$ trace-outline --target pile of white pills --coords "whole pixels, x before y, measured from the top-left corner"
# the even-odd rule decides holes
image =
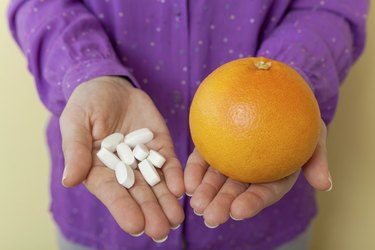
[[[147,127],[133,131],[125,136],[120,133],[114,133],[104,138],[101,144],[101,149],[98,151],[97,156],[105,166],[115,171],[115,175],[118,183],[128,189],[132,187],[135,181],[134,170],[138,167],[146,182],[151,186],[153,186],[160,182],[160,176],[155,168],[161,168],[167,160],[158,152],[153,150],[150,150],[144,145],[153,140],[154,136],[152,132]]]

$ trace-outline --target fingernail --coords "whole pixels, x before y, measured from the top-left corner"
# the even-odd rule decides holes
[[[211,229],[217,228],[219,225],[210,225],[206,223],[208,222],[204,221],[204,223],[206,226],[207,227]]]
[[[333,187],[332,179],[330,173],[328,173],[328,179],[330,183],[330,187],[325,191],[327,192],[331,191]]]
[[[231,219],[235,220],[236,221],[240,221],[244,219],[235,218],[230,212],[230,215]]]
[[[184,195],[182,195],[177,199],[180,200],[182,199]]]
[[[181,225],[181,224],[178,225],[174,227],[171,227],[172,230],[174,230],[178,229]]]
[[[199,213],[194,210],[193,209],[194,214],[196,214],[198,216],[202,216],[204,214]]]
[[[129,233],[130,235],[134,237],[138,237],[142,235],[143,235],[144,231],[141,231],[141,232],[137,234],[133,234]]]
[[[61,182],[64,187],[66,187],[64,183],[64,182],[67,177],[67,170],[66,172],[67,167],[65,166],[63,171],[62,180]]]
[[[186,192],[185,193],[186,195],[190,197],[192,197],[192,194],[190,194]]]
[[[154,242],[158,243],[162,243],[167,240],[168,236],[168,234],[166,237],[159,240],[154,239],[152,238]]]

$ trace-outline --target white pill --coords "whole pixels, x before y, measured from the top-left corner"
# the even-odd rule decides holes
[[[101,147],[104,148],[105,148],[111,152],[113,152],[116,150],[116,146],[123,141],[124,137],[124,135],[120,133],[114,133],[103,139],[103,140],[101,143]]]
[[[138,166],[140,171],[147,183],[151,186],[153,186],[160,182],[160,177],[157,171],[153,165],[146,159],[142,161],[138,164]]]
[[[136,146],[138,144],[145,144],[149,142],[153,139],[154,136],[152,132],[147,128],[143,128],[134,131],[126,135],[124,141],[127,144],[132,148]]]
[[[133,150],[133,154],[134,156],[137,160],[142,161],[147,158],[147,157],[149,153],[149,151],[147,147],[143,144],[137,144]]]
[[[163,166],[166,161],[166,160],[159,152],[152,150],[151,149],[147,158],[155,167],[160,168]]]
[[[97,153],[97,156],[104,165],[113,170],[115,170],[117,164],[122,161],[116,156],[116,155],[105,148],[101,148]]]
[[[119,184],[129,189],[130,188],[134,185],[135,179],[134,173],[132,168],[122,162],[119,162],[116,166],[115,172],[116,178]]]
[[[125,164],[129,166],[133,169],[136,169],[137,167],[137,163],[132,151],[128,145],[124,143],[120,143],[119,145],[118,143],[116,150],[119,157]]]

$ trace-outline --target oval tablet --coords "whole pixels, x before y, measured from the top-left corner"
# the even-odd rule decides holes
[[[116,150],[117,145],[123,141],[124,137],[124,135],[120,133],[113,133],[102,140],[101,144],[101,148],[106,148],[108,151],[113,152]]]
[[[121,160],[114,154],[105,148],[101,148],[96,154],[99,159],[104,165],[113,170],[115,170],[116,166]]]
[[[151,186],[153,186],[160,182],[160,177],[157,171],[153,165],[146,159],[141,162],[138,165],[140,171],[147,183]]]
[[[153,135],[152,131],[147,128],[143,128],[134,131],[126,135],[124,139],[124,142],[130,146],[132,148],[133,148],[138,144],[145,144],[149,142],[153,139],[154,135]]]
[[[147,158],[155,167],[160,168],[163,166],[166,161],[166,160],[159,152],[152,150],[151,149]]]
[[[142,161],[147,158],[147,157],[149,153],[149,151],[147,147],[143,144],[137,144],[133,150],[133,154],[134,156],[137,160]]]
[[[120,143],[119,145],[118,143],[116,150],[119,157],[125,164],[129,166],[133,169],[136,169],[137,167],[137,163],[132,151],[130,147],[125,143]]]
[[[115,171],[116,178],[119,184],[129,189],[130,188],[134,185],[135,181],[135,178],[134,173],[132,168],[128,166],[124,163],[123,162],[119,162],[116,166]]]

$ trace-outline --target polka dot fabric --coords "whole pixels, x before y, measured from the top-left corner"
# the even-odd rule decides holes
[[[214,0],[189,1],[185,0],[109,0],[12,0],[8,14],[11,32],[27,58],[29,69],[34,76],[40,98],[52,114],[47,133],[52,165],[51,182],[52,214],[60,230],[70,240],[89,247],[100,249],[182,249],[183,244],[188,249],[271,249],[290,240],[305,229],[316,213],[314,193],[302,176],[293,188],[282,200],[251,219],[242,221],[231,220],[215,229],[205,227],[202,218],[195,215],[190,208],[188,197],[181,200],[186,212],[185,222],[178,230],[172,231],[167,241],[161,245],[155,243],[146,236],[134,238],[121,231],[105,207],[82,186],[70,189],[63,188],[60,181],[64,164],[62,153],[58,118],[71,94],[79,84],[95,77],[106,75],[126,76],[136,87],[141,88],[150,95],[167,122],[180,160],[184,163],[193,146],[189,139],[188,113],[191,100],[200,82],[214,69],[224,63],[234,59],[251,56],[264,56],[285,62],[295,68],[307,81],[317,97],[324,122],[329,123],[333,117],[337,103],[339,85],[347,74],[350,67],[363,50],[365,38],[365,25],[369,1],[363,0]]]

